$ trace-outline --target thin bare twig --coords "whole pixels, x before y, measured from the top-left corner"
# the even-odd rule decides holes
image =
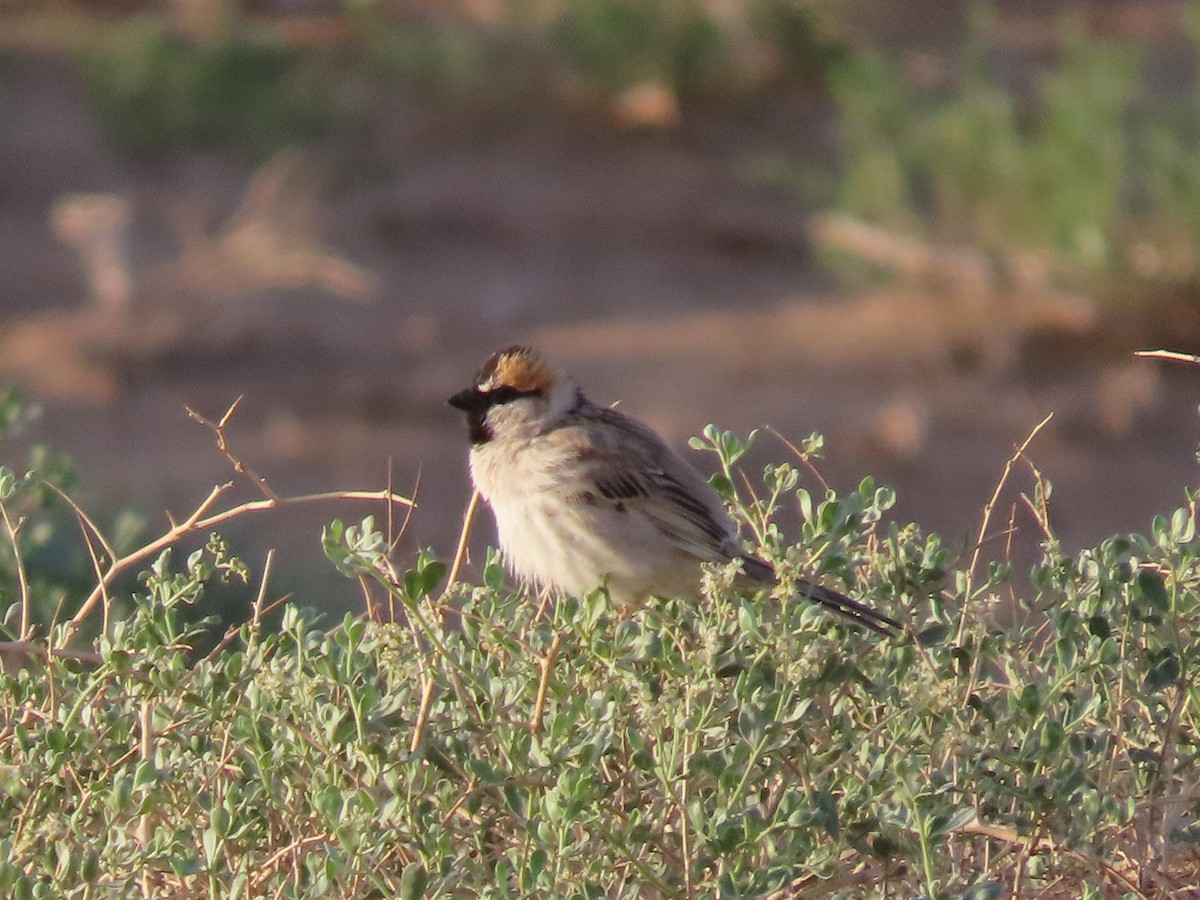
[[[994,509],[1011,473],[1013,467],[1017,460],[1023,457],[1026,450],[1036,436],[1053,418],[1053,411],[1036,425],[1007,461],[1002,474],[991,497],[985,507],[978,536],[966,575],[962,608],[955,640],[956,644],[961,643],[969,608],[974,577]]]
[[[678,815],[684,883],[684,896],[690,900],[695,897],[692,874],[693,864],[691,848],[691,830],[688,818],[689,790],[691,779],[685,777],[681,779],[680,792],[676,805]],[[692,743],[693,733],[689,730],[683,736],[683,759],[685,768],[692,756]],[[692,716],[691,706],[692,692],[689,690],[684,692],[684,706],[683,710],[685,721]]]
[[[394,520],[392,506],[388,505],[387,532],[389,549],[388,553],[389,557],[395,549],[402,537],[407,531],[416,508],[422,481],[422,469],[418,466],[411,493],[412,503],[408,505],[407,509],[398,529],[394,529]],[[392,492],[394,488],[392,462],[389,457],[387,475],[387,489]]]
[[[1048,539],[1053,538],[1053,533],[1050,529],[1047,520],[1043,518],[1043,511],[1026,493],[1022,492],[1020,496],[1021,501],[1029,511],[1032,517],[1038,525],[1044,537]]]
[[[1049,509],[1047,501],[1046,479],[1040,470],[1027,454],[1022,453],[1021,457],[1034,479],[1035,485],[1039,489],[1038,494],[1037,516],[1039,525],[1045,535],[1049,538],[1053,537],[1050,521]]]
[[[795,444],[770,425],[765,429],[784,444],[796,457],[799,462],[808,469],[811,474],[817,479],[826,493],[831,490],[831,486],[807,457]]]
[[[436,685],[431,673],[426,672],[417,718],[410,743],[410,753],[416,753],[422,743],[424,731],[427,726],[436,689]]]
[[[64,501],[72,510],[81,526],[81,530],[90,531],[99,542],[109,560],[116,558],[115,552],[98,527],[82,508],[64,491],[55,484],[48,482],[45,484]],[[82,527],[86,525],[86,530]]]
[[[841,853],[840,860],[841,864],[833,875],[810,873],[798,877],[782,888],[767,895],[765,900],[804,900],[828,897],[841,888],[856,886],[878,887],[880,880],[874,866],[862,868],[850,865],[861,858],[860,854],[851,848]]]
[[[283,860],[331,840],[328,835],[318,834],[297,839],[274,853],[262,864],[258,866],[256,875],[249,881],[248,896],[256,896],[262,885]]]
[[[538,624],[549,612],[551,604],[554,599],[554,591],[548,586],[543,586],[539,592],[539,604],[534,616],[530,621],[528,627],[532,628]]]
[[[399,535],[394,535],[394,517],[392,508],[389,504],[386,508],[386,532],[389,550],[389,555],[395,548],[396,544],[399,540]],[[390,455],[387,460],[386,479],[386,488],[390,491],[394,488],[393,475],[393,459]],[[418,468],[415,487],[412,495],[416,498],[420,480],[420,468]],[[412,514],[412,507],[409,507],[408,514]]]
[[[535,735],[541,734],[550,678],[557,659],[562,639],[561,633],[556,631],[547,652],[540,662],[541,673],[533,711],[531,716],[530,725],[531,732]]]
[[[19,534],[24,520],[19,518],[15,525],[10,518],[6,505],[0,501],[0,515],[3,519],[13,549],[19,592],[21,611],[21,627],[20,636],[22,640],[26,640],[32,635],[31,600],[27,578],[22,554],[19,545]]]
[[[390,560],[402,537],[407,531],[416,508],[422,481],[422,469],[418,467],[411,493],[412,502],[408,507],[397,531],[394,525],[393,507],[389,504],[387,508],[387,533],[388,549],[386,557],[387,569],[386,575],[391,583],[397,583],[398,577]],[[387,594],[389,621],[393,623],[397,620],[396,609],[396,599],[394,591],[388,590]],[[393,476],[392,461],[389,457],[387,472],[387,487],[390,492],[393,488]],[[369,587],[364,580],[363,589],[370,603]]]
[[[1164,794],[1173,777],[1177,761],[1176,732],[1179,726],[1180,717],[1190,693],[1189,677],[1184,677],[1176,687],[1176,698],[1162,732],[1160,744],[1163,750],[1149,793],[1145,819],[1149,834],[1145,836],[1144,858],[1140,879],[1141,885],[1146,888],[1155,881],[1167,852],[1168,833],[1170,829],[1168,816],[1164,809]]]
[[[116,559],[116,554],[96,524],[70,496],[56,485],[48,485],[73,511],[90,558],[98,584],[103,580],[103,567],[100,556],[96,553],[93,538],[99,542],[109,561]],[[102,631],[107,634],[111,607],[110,599],[106,588],[102,591],[103,611]]]
[[[221,495],[232,487],[232,481],[213,487],[211,492],[184,521],[174,525],[157,539],[118,558],[114,559],[97,585],[67,626],[67,637],[74,635],[115,578],[131,566],[160,552],[187,535],[207,529],[246,514],[271,510],[282,506],[339,500],[357,500],[380,501],[410,505],[412,500],[386,491],[356,491],[326,492],[295,497],[281,497],[251,501],[211,514],[210,510]]]
[[[252,618],[251,623],[253,628],[258,629],[261,624],[261,620],[264,610],[267,587],[273,564],[275,551],[272,547],[267,551],[260,583],[260,587],[252,607]],[[389,503],[388,509],[392,508]]]
[[[1200,356],[1162,349],[1155,350],[1135,351],[1134,355],[1139,357],[1148,358],[1153,358],[1183,362],[1191,364],[1200,364]]]
[[[278,502],[280,498],[268,485],[265,478],[245,464],[241,459],[234,455],[230,447],[226,433],[226,428],[234,413],[244,398],[244,395],[239,395],[229,407],[218,422],[214,423],[189,407],[185,407],[188,416],[213,432],[217,442],[218,449],[231,464],[236,472],[245,476],[252,481],[267,499]]]
[[[103,597],[107,596],[107,589],[116,576],[127,567],[160,551],[174,542],[184,535],[200,527],[199,523],[220,496],[231,487],[233,483],[226,483],[214,487],[209,494],[183,523],[176,523],[171,518],[172,526],[165,534],[150,543],[122,557],[114,558],[94,589],[68,624],[66,635],[68,639],[76,633],[97,602]]]
[[[463,518],[463,523],[452,564],[448,574],[443,597],[457,581],[467,556],[469,538],[471,533],[481,497],[476,489],[472,494]]]
[[[457,581],[466,557],[469,538],[477,511],[480,498],[479,492],[474,490],[465,512],[456,552],[441,597],[444,599]],[[410,744],[410,751],[415,752],[419,749],[431,712],[432,704],[436,694],[436,686],[431,673],[427,673],[423,688],[414,730]],[[439,600],[437,607],[439,622],[444,622],[446,608]]]
[[[1015,503],[1010,506],[1010,514],[1007,527],[1004,533],[1005,539],[1004,559],[1008,562],[1011,569],[1012,561],[1013,538],[1016,532],[1016,527],[1015,522],[1017,511],[1017,506]],[[1017,601],[1016,592],[1011,579],[1009,582],[1009,599],[1014,605]]]
[[[139,717],[140,733],[139,758],[144,765],[153,761],[154,753],[153,714],[154,708],[151,701],[147,700],[142,703]],[[139,818],[136,835],[138,844],[143,851],[148,847],[151,835],[150,812],[144,812]],[[143,868],[141,877],[142,895],[148,897],[152,895],[152,870],[148,865]]]
[[[460,811],[464,805],[478,789],[478,781],[473,778],[464,791],[447,812],[443,816],[441,820],[441,828],[447,827],[450,822]],[[467,821],[474,823],[477,821],[469,812],[463,815]]]

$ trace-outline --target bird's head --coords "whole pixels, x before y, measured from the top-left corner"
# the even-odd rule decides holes
[[[579,390],[571,380],[551,365],[536,351],[528,347],[514,346],[492,355],[479,371],[472,386],[458,392],[449,399],[449,404],[467,413],[471,443],[478,445],[500,438],[527,436],[539,433],[548,424],[577,404],[580,398]]]

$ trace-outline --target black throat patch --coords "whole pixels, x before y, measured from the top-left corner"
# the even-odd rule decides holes
[[[478,387],[465,389],[454,395],[449,401],[450,405],[462,410],[467,414],[469,438],[474,446],[494,440],[494,434],[486,419],[488,412],[494,407],[527,397],[544,395],[540,390],[520,390],[507,386],[500,386],[490,390],[484,390]]]
[[[495,437],[486,421],[487,410],[470,411],[467,416],[469,440],[475,446],[490,442]]]

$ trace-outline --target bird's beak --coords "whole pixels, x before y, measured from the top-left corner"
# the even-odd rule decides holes
[[[449,405],[469,413],[476,412],[481,412],[489,406],[487,394],[474,386],[460,391],[452,396],[448,401]]]

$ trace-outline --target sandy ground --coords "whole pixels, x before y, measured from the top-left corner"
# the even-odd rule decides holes
[[[1131,359],[1131,350],[1184,335],[1166,314],[1099,311],[1086,327],[1042,320],[1038,297],[975,297],[917,287],[853,294],[841,292],[822,274],[808,237],[811,209],[743,177],[748,159],[771,152],[829,152],[831,123],[819,99],[803,92],[771,97],[750,108],[696,114],[673,132],[633,133],[537,113],[478,121],[411,98],[400,98],[363,145],[332,140],[311,158],[325,178],[310,238],[376,278],[379,290],[370,303],[350,302],[311,287],[215,301],[193,282],[160,276],[180,251],[170,227],[182,221],[213,236],[238,207],[254,167],[212,154],[134,163],[110,147],[67,66],[49,57],[20,56],[5,71],[0,112],[0,378],[19,379],[45,412],[31,434],[74,457],[84,479],[78,498],[103,521],[126,505],[146,512],[151,530],[186,512],[231,472],[207,433],[184,414],[187,405],[213,418],[244,394],[230,433],[236,451],[282,494],[385,486],[388,469],[401,492],[420,480],[420,504],[399,553],[428,544],[449,555],[468,494],[463,425],[445,402],[493,349],[515,342],[534,343],[562,360],[597,401],[612,402],[655,425],[679,448],[709,421],[740,432],[768,425],[794,441],[818,430],[828,437],[824,476],[844,490],[869,473],[899,489],[896,517],[955,538],[972,533],[1013,449],[1048,412],[1056,414],[1029,455],[1054,485],[1054,524],[1071,549],[1121,531],[1148,529],[1151,516],[1182,504],[1184,486],[1195,483],[1200,370]],[[116,321],[87,312],[90,284],[78,256],[56,237],[50,216],[55,200],[74,191],[119,193],[132,215],[129,251],[143,311]],[[355,593],[319,555],[319,527],[335,516],[356,519],[369,510],[345,505],[275,512],[227,530],[252,562],[278,546],[277,583],[313,605],[354,604]],[[788,456],[782,442],[764,435],[747,468]],[[1022,560],[1030,559],[1038,537],[1028,517],[1018,513]],[[996,515],[1005,522],[1018,494],[1010,490]],[[1028,471],[1019,471],[1013,487],[1029,491]]]

